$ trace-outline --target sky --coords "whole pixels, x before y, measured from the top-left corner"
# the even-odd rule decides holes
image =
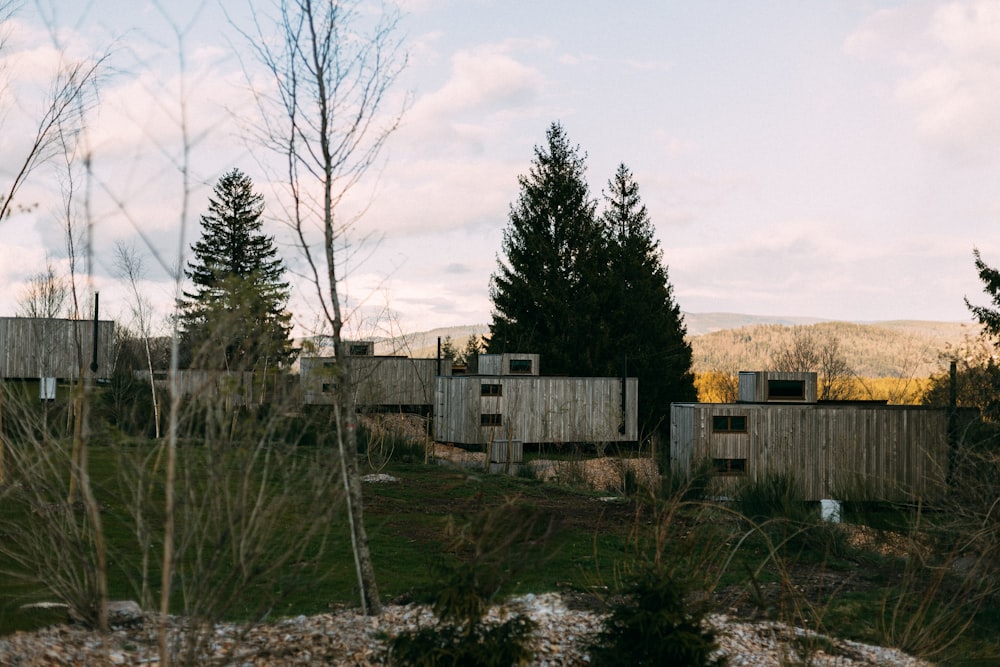
[[[356,220],[344,237],[342,292],[348,300],[348,330],[359,335],[399,334],[490,322],[489,282],[497,264],[509,210],[550,123],[559,122],[586,159],[589,188],[597,201],[620,163],[631,168],[657,233],[677,303],[686,313],[724,312],[861,321],[908,319],[970,321],[964,301],[988,303],[972,262],[975,247],[992,266],[1000,266],[1000,3],[866,0],[723,2],[539,0],[405,0],[396,31],[407,60],[382,108],[386,118],[402,111],[402,121],[364,180],[347,196],[341,215]],[[265,80],[245,34],[274,14],[272,2],[174,0],[170,3],[24,0],[3,26],[0,66],[0,186],[6,189],[22,159],[58,64],[107,53],[78,144],[89,157],[89,175],[77,167],[73,211],[91,237],[92,261],[80,291],[100,291],[101,315],[129,325],[134,300],[115,267],[116,244],[133,248],[147,269],[138,289],[165,323],[176,287],[169,274],[188,260],[213,184],[234,166],[251,175],[268,204],[265,223],[288,266],[297,335],[317,331],[318,311],[302,258],[282,214],[281,157],[257,141],[261,122],[250,89]],[[29,279],[49,265],[66,273],[65,162],[56,156],[33,171],[17,202],[26,207],[0,222],[0,315],[14,315]],[[380,6],[363,2],[362,18]]]

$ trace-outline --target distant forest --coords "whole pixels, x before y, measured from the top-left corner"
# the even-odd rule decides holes
[[[690,337],[693,350],[693,370],[697,373],[717,371],[734,372],[741,370],[766,370],[770,368],[773,353],[789,345],[797,331],[810,333],[817,341],[836,340],[841,355],[855,375],[867,378],[925,378],[945,370],[943,356],[968,338],[978,336],[979,329],[976,324],[912,321],[889,321],[870,324],[860,324],[844,322],[824,322],[806,325],[786,326],[778,324],[760,324],[716,331]]]

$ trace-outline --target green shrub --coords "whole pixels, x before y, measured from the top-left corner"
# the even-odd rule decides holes
[[[535,623],[523,615],[517,615],[502,623],[492,624],[479,622],[464,626],[447,623],[402,634],[393,640],[389,656],[390,664],[417,667],[460,666],[506,667],[525,663],[533,657],[533,653],[525,641],[535,629]]]
[[[649,570],[631,582],[622,601],[614,606],[597,639],[590,647],[591,663],[598,666],[680,665],[693,667],[725,665],[724,657],[712,655],[717,648],[714,631],[703,623],[706,607],[685,604],[686,587],[674,578]]]
[[[539,513],[516,499],[509,499],[495,507],[483,508],[467,521],[450,525],[448,549],[456,558],[437,560],[435,577],[427,593],[438,621],[435,626],[402,633],[390,642],[387,658],[391,665],[422,667],[441,665],[521,665],[533,656],[529,643],[536,624],[529,618],[517,613],[502,622],[492,622],[485,619],[491,604],[498,599],[505,585],[520,571],[536,564],[551,526],[541,521]]]

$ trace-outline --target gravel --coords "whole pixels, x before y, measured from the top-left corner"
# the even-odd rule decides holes
[[[362,666],[383,664],[387,638],[434,623],[434,618],[427,607],[416,605],[389,605],[379,617],[365,617],[352,608],[314,616],[300,616],[263,625],[245,626],[224,623],[208,629],[192,663],[202,665],[349,665]],[[930,664],[895,650],[826,637],[809,631],[773,622],[736,622],[721,615],[713,615],[707,621],[718,630],[719,650],[733,666],[781,665],[799,661],[818,666],[891,666],[924,667]],[[117,628],[105,635],[75,625],[60,625],[29,633],[21,632],[0,638],[0,665],[12,667],[158,665],[157,617],[150,614],[134,626]],[[589,665],[586,647],[600,629],[602,617],[592,611],[571,609],[559,593],[519,597],[504,609],[491,610],[494,619],[515,609],[529,615],[539,624],[534,638],[535,666]],[[179,617],[169,617],[168,626],[172,642],[176,645],[193,636]]]

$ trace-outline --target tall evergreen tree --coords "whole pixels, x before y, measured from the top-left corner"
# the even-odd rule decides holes
[[[547,374],[592,375],[598,364],[595,330],[601,294],[593,290],[590,281],[606,250],[595,215],[596,203],[591,197],[585,178],[585,158],[570,143],[562,126],[555,122],[548,128],[546,145],[534,149],[534,159],[528,175],[519,177],[520,191],[518,201],[511,206],[502,248],[505,260],[498,259],[498,269],[491,279],[490,291],[493,307],[488,352],[535,352],[541,354],[541,366]]]
[[[613,296],[608,299],[607,328],[612,334],[606,357],[611,364],[617,362],[628,370],[628,374],[639,379],[639,410],[641,431],[648,433],[658,430],[662,433],[669,422],[669,402],[694,401],[697,395],[691,370],[692,350],[685,337],[686,329],[680,309],[675,300],[661,249],[632,173],[621,163],[604,196],[605,207],[600,220],[609,245],[609,269],[604,287]],[[621,371],[610,366],[605,372],[612,373]]]
[[[199,368],[245,370],[283,365],[294,356],[290,338],[291,316],[286,307],[290,294],[289,284],[283,280],[285,266],[275,247],[273,238],[262,233],[263,196],[254,192],[252,180],[239,169],[233,169],[219,180],[209,201],[208,213],[202,216],[202,238],[191,246],[194,256],[184,273],[193,283],[192,292],[185,291],[180,305],[184,345],[188,365]]]

